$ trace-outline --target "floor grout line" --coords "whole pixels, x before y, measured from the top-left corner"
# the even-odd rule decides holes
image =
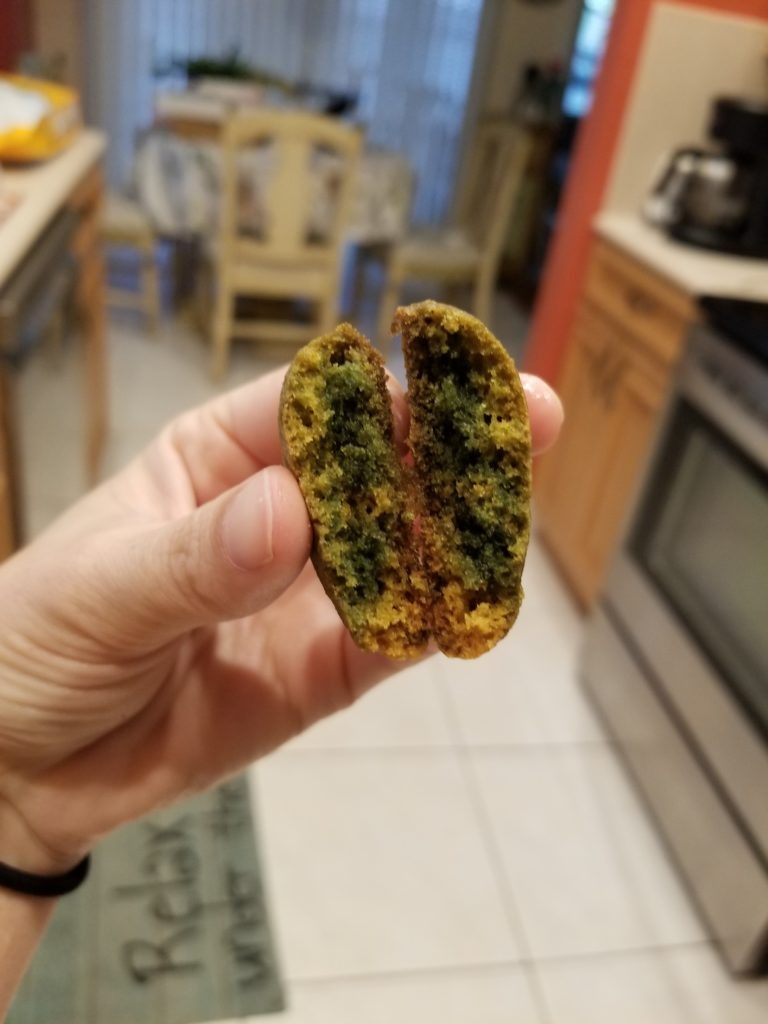
[[[286,976],[284,980],[288,985],[317,986],[355,981],[395,981],[401,979],[406,979],[449,976],[453,977],[457,974],[499,974],[522,968],[522,962],[512,959],[502,959],[477,963],[464,963],[393,969],[380,971],[372,970],[320,976]]]
[[[493,744],[474,744],[454,741],[441,744],[405,744],[401,745],[389,744],[372,744],[356,746],[290,746],[280,749],[280,756],[355,755],[383,754],[391,756],[405,754],[427,755],[463,751],[480,754],[512,753],[518,755],[548,753],[556,754],[578,751],[600,752],[615,749],[615,744],[606,740],[595,739],[560,742]]]
[[[682,941],[672,941],[667,943],[651,944],[587,951],[576,951],[572,953],[564,954],[541,955],[532,959],[530,963],[537,966],[556,966],[562,964],[569,964],[600,959],[617,959],[639,955],[664,955],[668,953],[684,950],[707,949],[716,949],[714,941],[708,938],[703,938],[698,940]]]
[[[698,941],[674,943],[660,946],[644,945],[619,949],[610,949],[535,957],[503,958],[473,963],[458,963],[353,972],[313,976],[285,975],[284,980],[289,985],[295,984],[305,986],[338,983],[346,981],[393,980],[400,978],[422,977],[461,973],[471,974],[480,973],[500,973],[509,969],[531,970],[540,967],[554,967],[612,959],[618,960],[638,956],[662,957],[669,953],[707,949],[715,951],[714,942],[704,939]]]

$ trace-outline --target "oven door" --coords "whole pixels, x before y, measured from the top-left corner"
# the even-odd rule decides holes
[[[768,868],[768,431],[754,399],[759,364],[707,334],[694,339],[692,357],[688,359],[623,550],[609,578],[607,604],[649,670],[681,730],[759,856]]]

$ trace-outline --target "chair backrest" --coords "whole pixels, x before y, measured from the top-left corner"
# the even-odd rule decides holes
[[[362,143],[361,133],[352,127],[325,116],[295,111],[266,110],[233,115],[222,127],[222,158],[220,240],[224,257],[237,254],[289,263],[320,263],[332,261],[340,250]]]
[[[507,234],[509,218],[523,178],[530,151],[530,138],[524,131],[507,119],[495,119],[481,123],[472,142],[473,154],[465,188],[458,204],[457,219],[464,231],[477,245],[484,261],[498,262]]]

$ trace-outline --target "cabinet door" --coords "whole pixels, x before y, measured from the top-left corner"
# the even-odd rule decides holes
[[[562,435],[552,452],[540,461],[535,476],[536,519],[545,542],[555,556],[577,597],[587,606],[594,603],[615,549],[648,448],[665,389],[664,371],[660,366],[657,376],[648,372],[646,359],[635,354],[631,340],[610,319],[586,304],[578,315],[566,368],[559,385],[566,413]]]
[[[659,362],[670,364],[679,360],[684,338],[690,324],[696,317],[695,302],[679,289],[613,246],[601,241],[595,245],[590,260],[586,286],[586,297],[615,322],[626,327],[649,355]]]

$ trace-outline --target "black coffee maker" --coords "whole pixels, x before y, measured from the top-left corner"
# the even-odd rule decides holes
[[[684,148],[675,152],[643,209],[648,220],[665,228],[670,236],[691,245],[741,256],[768,258],[768,105],[745,99],[721,97],[714,101],[708,136],[718,145],[717,149]]]

